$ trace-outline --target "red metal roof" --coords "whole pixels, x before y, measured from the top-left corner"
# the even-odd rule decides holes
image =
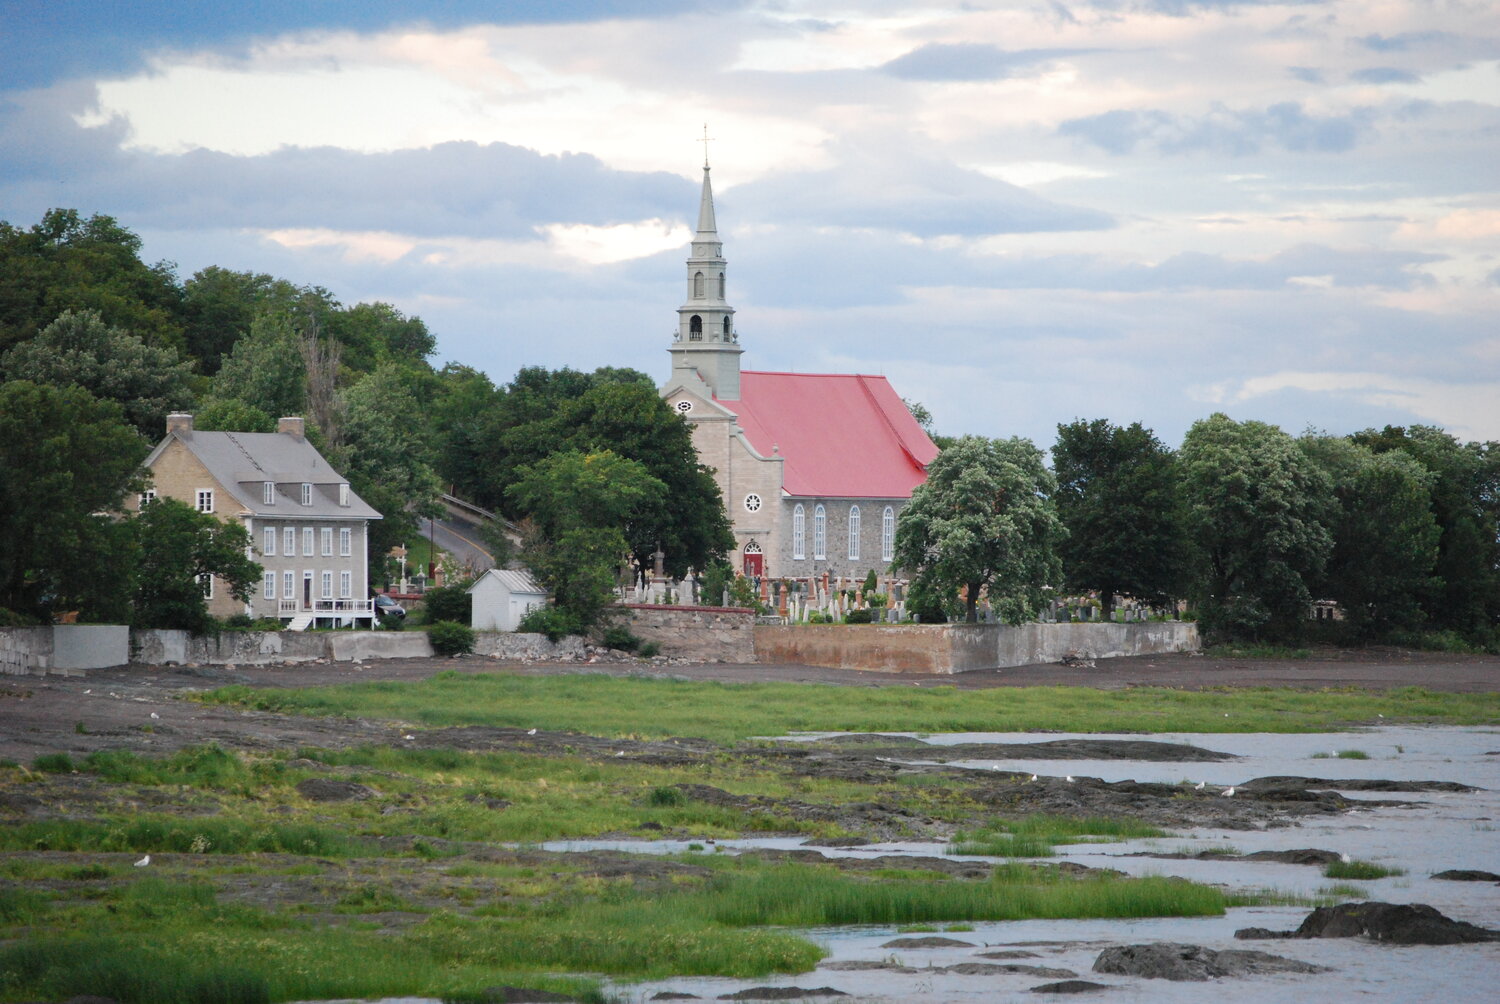
[[[784,489],[792,496],[879,498],[906,498],[926,479],[925,468],[939,453],[884,376],[783,373],[744,371],[740,375],[741,399],[718,402],[735,412],[751,444],[765,457],[777,450],[784,459]]]

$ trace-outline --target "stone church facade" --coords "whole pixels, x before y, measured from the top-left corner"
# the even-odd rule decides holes
[[[727,294],[727,263],[717,230],[709,167],[705,162],[698,221],[687,262],[687,298],[678,310],[678,327],[671,347],[672,372],[660,391],[690,425],[701,462],[715,471],[737,544],[731,563],[746,575],[788,577],[885,575],[890,565],[897,519],[938,451],[884,376],[849,374],[800,374],[741,370],[742,351]]]

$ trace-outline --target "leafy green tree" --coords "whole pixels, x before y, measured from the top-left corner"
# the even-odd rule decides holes
[[[108,216],[96,214],[84,219],[73,209],[50,209],[39,223],[26,230],[0,221],[0,351],[31,338],[66,311],[95,311],[107,325],[131,331],[149,345],[182,351],[185,347],[180,317],[182,292],[171,263],[144,264],[140,259],[141,239]]]
[[[255,407],[237,399],[210,398],[204,402],[194,416],[194,428],[205,431],[221,431],[267,433],[276,432],[277,420]]]
[[[1174,457],[1153,434],[1138,423],[1119,428],[1103,419],[1060,425],[1052,456],[1058,487],[1053,499],[1067,535],[1058,546],[1067,587],[1076,591],[1098,590],[1104,619],[1111,620],[1116,597],[1123,594],[1157,604],[1164,603],[1180,589],[1185,562],[1185,543]]]
[[[162,436],[167,413],[188,407],[193,401],[191,365],[180,361],[173,349],[150,346],[123,329],[106,325],[96,310],[65,311],[34,338],[10,349],[0,362],[8,379],[19,379],[56,386],[80,386],[98,399],[115,401],[123,407],[128,420],[148,439]]]
[[[254,321],[265,314],[277,318],[296,335],[323,330],[339,306],[330,292],[318,286],[300,286],[264,273],[242,272],[211,266],[198,272],[184,284],[182,309],[186,343],[191,354],[198,359],[202,374],[214,376],[236,344],[250,332]]]
[[[1439,428],[1422,426],[1388,427],[1381,431],[1367,430],[1351,438],[1381,454],[1399,450],[1418,462],[1435,477],[1431,485],[1431,508],[1440,533],[1431,587],[1422,594],[1422,606],[1430,626],[1458,631],[1482,643],[1490,641],[1500,622],[1500,443],[1462,443]]]
[[[273,418],[303,414],[306,401],[306,374],[298,335],[286,318],[264,313],[253,320],[248,335],[237,342],[214,379],[211,397],[222,400],[237,400]]]
[[[895,543],[895,565],[913,573],[913,588],[918,594],[951,602],[961,587],[965,590],[965,620],[976,623],[981,590],[986,590],[991,605],[1005,620],[1016,624],[1034,616],[1044,602],[1044,591],[1062,577],[1055,547],[1064,532],[1050,498],[1057,482],[1043,464],[1041,452],[1026,439],[993,440],[965,435],[930,464],[927,481],[917,488],[898,522]]]
[[[336,339],[343,347],[343,362],[352,370],[363,373],[371,371],[382,362],[421,363],[436,350],[436,340],[419,317],[408,317],[389,303],[376,302],[358,304],[332,313],[327,320],[327,336]]]
[[[142,508],[133,521],[139,549],[134,592],[134,627],[167,628],[203,633],[211,624],[202,581],[205,576],[215,576],[237,601],[246,602],[261,575],[262,567],[247,556],[251,540],[242,523],[224,523],[175,499],[158,498]]]
[[[1220,413],[1193,424],[1178,455],[1194,553],[1190,589],[1204,629],[1210,636],[1295,638],[1308,616],[1312,585],[1320,580],[1334,543],[1329,529],[1334,512],[1330,480],[1282,429],[1258,421],[1237,422]]]
[[[150,448],[126,421],[118,404],[98,400],[78,387],[57,388],[19,380],[0,385],[0,570],[0,606],[30,616],[46,617],[56,611],[79,610],[82,620],[120,620],[127,612],[131,542],[118,520],[124,496],[145,486],[140,464]]]
[[[431,464],[431,451],[421,417],[421,410],[407,380],[405,368],[394,364],[384,364],[343,393],[344,442],[340,448],[330,450],[329,461],[345,475],[356,493],[382,513],[384,519],[371,523],[368,538],[372,565],[393,547],[417,536],[417,517],[435,515],[441,486]]]
[[[614,527],[579,527],[566,530],[553,539],[537,533],[528,536],[523,546],[524,557],[536,580],[550,591],[557,608],[567,615],[568,622],[586,630],[598,623],[613,600],[619,572],[627,553],[627,545],[623,534]]]
[[[1367,447],[1340,437],[1306,435],[1297,442],[1331,480],[1336,507],[1332,525],[1334,544],[1319,593],[1339,602],[1346,623],[1356,636],[1369,639],[1392,631],[1416,629],[1424,619],[1422,600],[1436,587],[1431,574],[1437,559],[1440,532],[1431,508],[1431,488],[1437,478],[1401,449],[1377,454]]]
[[[495,434],[494,419],[503,395],[485,374],[471,367],[449,362],[438,373],[433,401],[428,411],[436,443],[435,466],[444,482],[452,486],[453,494],[491,506],[495,501],[489,489],[490,473],[483,459],[487,456],[490,438]]]

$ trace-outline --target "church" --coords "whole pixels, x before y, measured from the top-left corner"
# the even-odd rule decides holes
[[[698,220],[687,263],[687,294],[671,347],[672,374],[660,390],[664,398],[690,425],[700,461],[715,471],[737,545],[730,562],[747,576],[791,577],[884,575],[892,560],[897,519],[939,451],[884,376],[769,372],[740,369],[741,347],[727,296],[726,261],[717,228],[709,168],[705,160]]]

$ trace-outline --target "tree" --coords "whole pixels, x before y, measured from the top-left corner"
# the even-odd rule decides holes
[[[1280,428],[1255,421],[1237,422],[1220,412],[1192,425],[1178,454],[1193,552],[1190,590],[1206,633],[1219,636],[1294,638],[1307,618],[1312,597],[1309,586],[1321,578],[1334,542],[1329,528],[1334,510],[1330,480]]]
[[[1008,621],[1016,624],[1035,615],[1044,601],[1044,590],[1061,579],[1056,547],[1063,531],[1049,496],[1057,487],[1053,476],[1043,465],[1041,452],[1026,439],[995,440],[965,435],[929,464],[927,481],[915,490],[898,523],[895,541],[895,564],[914,573],[913,592],[950,603],[960,588],[965,589],[965,619],[976,623],[981,589],[986,591],[991,605]]]
[[[1439,628],[1458,631],[1484,644],[1500,624],[1500,443],[1461,443],[1438,427],[1388,427],[1381,431],[1367,430],[1350,438],[1382,454],[1398,450],[1420,463],[1434,478],[1431,487],[1431,507],[1440,535],[1430,588],[1420,598],[1429,624]]]
[[[508,492],[532,516],[535,528],[526,541],[526,561],[541,582],[552,591],[557,605],[572,614],[583,627],[593,625],[610,600],[628,549],[629,534],[647,514],[657,512],[665,500],[666,486],[648,473],[645,465],[605,451],[593,454],[565,450],[520,470],[521,477]]]
[[[1121,429],[1102,419],[1058,425],[1058,440],[1051,453],[1058,486],[1054,501],[1067,534],[1058,547],[1068,588],[1079,591],[1098,590],[1104,619],[1111,620],[1116,596],[1124,594],[1152,603],[1163,604],[1179,589],[1186,555],[1174,458],[1155,436],[1137,422]]]
[[[0,362],[7,377],[58,386],[80,386],[98,399],[115,401],[122,406],[129,421],[149,439],[162,435],[166,414],[192,405],[191,365],[180,361],[173,349],[150,346],[123,329],[106,325],[96,310],[65,311],[34,338],[11,349]]]
[[[247,557],[251,539],[241,523],[224,523],[173,498],[158,498],[142,508],[133,521],[140,554],[135,574],[133,625],[137,627],[181,629],[201,633],[211,624],[203,583],[206,576],[218,577],[235,599],[245,603],[261,575],[261,566]]]
[[[269,315],[280,320],[297,335],[324,330],[339,305],[330,292],[320,286],[300,286],[264,273],[241,272],[211,266],[198,272],[184,284],[182,308],[187,348],[199,361],[202,374],[214,376],[236,344],[251,331],[253,323],[258,317]]]
[[[1431,574],[1437,559],[1440,531],[1432,512],[1431,489],[1437,478],[1402,450],[1379,453],[1342,437],[1306,435],[1297,442],[1331,480],[1336,507],[1332,525],[1334,544],[1318,593],[1336,600],[1344,612],[1345,622],[1357,637],[1372,638],[1397,630],[1416,629],[1425,618],[1421,602],[1436,587]]]
[[[124,617],[129,590],[130,541],[118,522],[125,493],[142,489],[145,481],[140,466],[150,447],[125,420],[118,404],[97,400],[79,387],[58,388],[15,380],[0,386],[0,542],[0,607],[43,618],[55,611],[78,610],[83,620],[116,620]]]
[[[343,357],[350,368],[358,372],[369,372],[383,362],[421,363],[436,351],[436,340],[419,317],[408,317],[389,303],[377,302],[360,304],[330,314],[325,333],[344,347]]]
[[[416,517],[436,515],[441,486],[431,465],[431,452],[419,407],[401,366],[386,363],[343,393],[344,443],[331,451],[328,460],[344,473],[356,493],[383,514],[383,520],[371,522],[367,538],[373,565],[391,548],[417,535]]]
[[[210,398],[203,403],[194,416],[194,428],[203,431],[218,431],[271,433],[277,430],[277,420],[259,409],[237,399]]]
[[[141,239],[108,216],[96,214],[84,219],[73,209],[50,209],[39,224],[25,230],[0,221],[0,351],[31,338],[66,311],[96,311],[106,325],[130,330],[149,345],[184,350],[180,316],[182,292],[170,262],[147,265],[140,260]]]
[[[287,319],[264,313],[252,322],[249,334],[237,342],[213,381],[212,397],[224,400],[238,400],[274,418],[303,414],[306,397],[306,374],[298,336]]]

